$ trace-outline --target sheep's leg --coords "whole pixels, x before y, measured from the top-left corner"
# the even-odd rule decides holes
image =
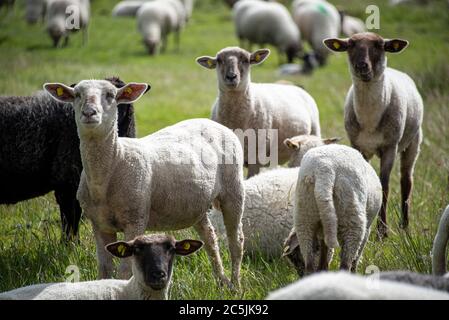
[[[320,247],[320,259],[318,269],[320,271],[327,271],[329,266],[329,260],[328,259],[330,255],[329,252],[330,250],[325,243],[324,240],[321,240]]]
[[[72,188],[62,188],[55,190],[55,197],[60,209],[62,228],[66,240],[74,240],[78,233],[79,222],[81,217],[81,209],[77,200],[76,199],[76,187],[73,191]]]
[[[420,151],[421,135],[421,130],[411,143],[406,150],[401,153],[401,184],[402,206],[402,220],[401,227],[405,228],[408,227],[409,221],[409,212],[410,206],[411,196],[413,185],[413,175],[414,169],[418,155]]]
[[[110,233],[99,230],[94,224],[93,228],[96,242],[96,248],[98,264],[98,279],[104,279],[111,278],[113,271],[113,264],[112,255],[106,251],[105,246],[110,243],[115,242],[117,239],[116,233]]]
[[[355,261],[357,260],[358,255],[362,253],[361,246],[365,237],[365,225],[359,221],[348,225],[346,229],[341,231],[341,236],[339,240],[342,244],[340,264],[340,270],[351,270]]]
[[[194,225],[194,229],[198,232],[199,236],[204,243],[205,249],[210,259],[214,273],[219,280],[221,284],[224,284],[230,286],[231,283],[224,273],[223,264],[219,252],[219,248],[215,230],[206,214],[206,216],[198,222],[198,223]]]
[[[304,275],[308,275],[316,271],[316,265],[315,252],[322,251],[320,247],[318,251],[317,250],[317,243],[319,243],[317,239],[314,231],[318,222],[318,221],[314,223],[308,220],[306,221],[295,221],[295,229],[298,239],[300,251],[302,255],[304,262],[305,268]]]
[[[356,259],[353,262],[351,268],[351,272],[356,273],[358,264],[362,255],[364,249],[368,240],[370,232],[370,228],[368,228],[365,233],[365,235],[363,239],[359,249],[357,253]]]
[[[248,164],[248,169],[247,178],[249,178],[259,173],[260,169],[260,165],[256,164]]]
[[[394,163],[397,151],[397,145],[394,146],[381,152],[381,160],[380,179],[382,187],[383,193],[382,205],[380,212],[380,220],[378,220],[378,234],[381,239],[387,236],[387,218],[386,218],[388,198],[389,194],[389,182],[391,173]]]

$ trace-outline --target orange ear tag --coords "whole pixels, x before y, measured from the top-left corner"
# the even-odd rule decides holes
[[[189,250],[190,248],[190,243],[187,242],[183,244],[183,249],[185,250]]]
[[[120,244],[117,249],[118,253],[122,256],[126,255],[125,254],[126,248],[123,244]]]
[[[63,88],[62,87],[58,87],[56,90],[56,92],[58,96],[62,96],[64,92]]]
[[[339,49],[341,46],[339,42],[335,41],[334,40],[333,45],[335,49]]]

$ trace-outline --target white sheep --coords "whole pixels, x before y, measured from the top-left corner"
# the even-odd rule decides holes
[[[135,17],[139,8],[147,1],[144,0],[129,0],[125,1],[122,1],[116,4],[113,9],[112,12],[112,16],[119,17],[128,16]]]
[[[345,36],[350,37],[355,34],[360,33],[362,33],[366,31],[366,29],[364,21],[358,18],[347,15],[344,15],[342,23],[342,32]]]
[[[386,52],[399,53],[408,46],[408,41],[400,39],[387,40],[374,33],[363,33],[354,35],[348,39],[326,39],[324,42],[329,49],[338,52],[347,51],[350,70],[353,84],[347,94],[345,105],[345,129],[352,146],[361,152],[367,161],[376,155],[380,158],[380,178],[383,190],[383,198],[378,231],[381,237],[387,235],[387,221],[386,217],[390,176],[397,154],[400,153],[401,165],[402,224],[404,228],[408,226],[413,180],[413,174],[416,161],[419,154],[422,137],[423,101],[413,80],[406,74],[391,68],[387,68]]]
[[[449,300],[449,294],[445,292],[430,289],[386,280],[382,280],[372,277],[365,277],[341,271],[342,272],[327,272],[314,274],[289,285],[285,287],[272,292],[267,297],[268,300]]]
[[[68,45],[69,33],[82,29],[83,33],[83,44],[86,45],[88,38],[88,28],[90,17],[90,0],[52,0],[47,2],[46,15],[47,27],[47,31],[52,39],[54,47],[58,47],[60,39],[64,37],[64,46]]]
[[[279,164],[288,161],[292,151],[283,145],[283,141],[290,137],[302,134],[320,135],[319,113],[314,99],[303,89],[295,86],[276,84],[260,84],[251,82],[250,69],[252,65],[260,64],[267,58],[270,52],[267,48],[250,53],[238,47],[228,47],[218,52],[215,58],[206,56],[197,58],[197,62],[205,68],[217,70],[218,86],[218,97],[212,109],[211,119],[220,123],[234,130],[239,129],[246,133],[248,129],[255,131],[255,138],[259,146],[259,137],[260,129],[277,129],[277,141],[273,138],[267,147],[267,152],[275,152],[277,147],[277,153]],[[251,149],[251,143],[245,143],[242,139],[245,151],[245,163],[248,167],[248,177],[258,173],[261,166],[267,164],[261,163],[260,158],[252,159],[248,153]]]
[[[183,24],[179,17],[179,13],[171,1],[154,0],[145,3],[137,10],[137,26],[140,33],[150,55],[154,55],[165,51],[167,43],[167,36],[174,31],[177,48],[179,49],[179,42],[180,32]]]
[[[314,263],[316,254],[314,249],[318,241],[320,246],[321,256],[319,270],[327,270],[332,251],[340,244],[341,248],[340,268],[346,270],[356,270],[359,259],[369,236],[371,223],[377,215],[381,206],[382,190],[381,185],[376,173],[372,167],[357,150],[343,145],[328,145],[310,149],[304,156],[301,163],[295,195],[294,224],[300,250],[304,259],[306,273],[317,271]]]
[[[299,56],[300,51],[302,51],[301,35],[290,14],[283,4],[278,3],[252,0],[241,0],[235,4],[233,9],[234,21],[237,36],[240,40],[240,43],[243,48],[243,41],[246,40],[250,43],[248,48],[250,51],[253,43],[264,46],[269,43],[278,49],[280,55],[285,54],[289,63],[292,63],[294,58]]]
[[[186,256],[200,249],[203,244],[201,241],[186,239],[188,240],[177,241],[171,236],[159,234],[152,235],[141,235],[130,241],[126,242],[120,241],[106,245],[106,250],[116,257],[121,258],[131,257],[132,263],[133,276],[128,280],[112,280],[114,279],[79,282],[68,282],[40,284],[24,287],[6,292],[0,294],[0,300],[166,300],[171,286],[174,260],[176,255]]]
[[[207,217],[207,212],[213,202],[221,207],[226,227],[232,265],[232,284],[238,288],[240,283],[240,269],[243,252],[243,237],[241,222],[244,204],[243,175],[243,156],[240,142],[231,130],[213,121],[206,119],[186,120],[139,139],[120,138],[117,134],[117,103],[133,103],[148,89],[146,84],[130,83],[118,90],[109,81],[95,80],[83,80],[73,88],[59,83],[45,84],[43,88],[59,101],[73,103],[80,142],[80,151],[83,168],[77,197],[85,215],[92,223],[96,241],[100,278],[110,278],[113,268],[112,259],[103,248],[107,243],[115,241],[117,232],[124,232],[125,241],[132,239],[146,230],[178,230],[193,226],[205,243],[206,250],[210,257],[216,277],[224,283],[231,285],[224,273],[215,233]],[[129,263],[122,260],[119,273],[120,278],[129,277]]]
[[[341,28],[341,18],[339,13],[335,6],[328,2],[323,0],[299,0],[292,3],[292,12],[293,18],[301,33],[302,38],[310,44],[314,52],[314,56],[320,65],[324,65],[330,52],[323,43],[324,38],[336,37],[340,34]]]

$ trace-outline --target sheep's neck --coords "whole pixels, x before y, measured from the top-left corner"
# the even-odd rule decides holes
[[[219,89],[219,95],[218,99],[219,107],[218,116],[220,120],[220,123],[232,129],[246,129],[246,117],[252,112],[250,111],[251,105],[251,97],[250,86],[248,85],[242,89],[228,90]]]
[[[125,294],[126,299],[139,300],[167,300],[167,291],[168,285],[165,289],[159,290],[154,290],[146,286],[142,285],[136,280],[133,275],[129,281],[125,289]]]

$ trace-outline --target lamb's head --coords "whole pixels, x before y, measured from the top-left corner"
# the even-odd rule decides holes
[[[305,267],[304,261],[302,255],[300,251],[299,244],[296,232],[292,230],[287,238],[284,242],[284,249],[283,256],[290,262],[297,272],[299,277],[301,277],[304,275]]]
[[[161,290],[165,289],[170,285],[175,255],[180,255],[185,256],[193,253],[202,247],[203,242],[189,239],[180,241],[176,241],[173,236],[160,234],[154,234],[152,235],[142,235],[137,237],[133,240],[126,242],[122,241],[116,242],[106,245],[106,250],[116,257],[123,258],[132,257],[132,268],[134,277],[142,288],[151,288],[151,290]]]
[[[242,90],[246,88],[250,81],[250,69],[251,65],[261,64],[270,54],[269,49],[261,49],[251,53],[238,47],[227,47],[217,53],[216,57],[205,56],[197,58],[197,63],[206,68],[211,69],[216,69],[217,73],[219,88],[222,90]]]
[[[405,49],[408,45],[408,41],[400,39],[384,39],[378,34],[368,32],[355,34],[347,39],[328,38],[323,41],[326,46],[332,51],[341,52],[347,51],[348,55],[350,68],[352,75],[356,78],[366,82],[379,78],[383,73],[386,67],[387,61],[385,54],[387,52],[398,53]]]
[[[74,88],[60,83],[46,83],[43,88],[57,101],[68,103],[73,103],[75,114],[75,119],[79,132],[86,133],[93,135],[103,135],[108,133],[113,127],[117,126],[117,104],[129,104],[134,102],[140,98],[147,90],[149,86],[143,83],[130,83],[118,89],[110,81],[104,80],[84,80],[76,84]]]
[[[310,149],[320,146],[329,144],[336,143],[342,139],[337,137],[324,139],[320,137],[312,135],[301,135],[299,136],[292,137],[284,140],[284,145],[293,151],[290,157],[289,163],[289,167],[299,167],[304,156]]]

